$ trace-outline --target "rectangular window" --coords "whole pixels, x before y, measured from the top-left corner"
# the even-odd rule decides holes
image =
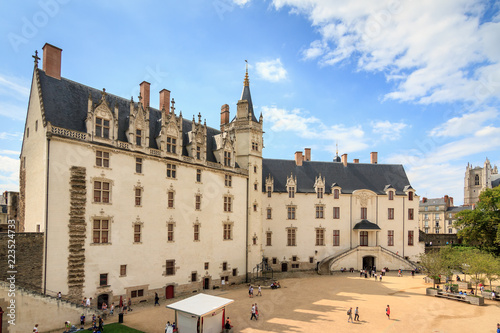
[[[38,127],[38,120],[36,120],[35,123],[35,131],[37,131]]]
[[[108,242],[109,224],[109,220],[105,219],[99,220],[101,219],[95,219],[93,222],[93,243],[99,244],[98,243],[104,244]]]
[[[108,275],[107,273],[105,274],[100,274],[100,284],[98,285],[103,286],[107,286],[108,284]]]
[[[276,265],[277,263],[277,259],[278,258],[274,257],[272,259],[272,264]]]
[[[222,270],[225,271],[227,270],[227,262],[223,262],[222,266]]]
[[[413,208],[409,208],[408,211],[408,218],[409,220],[413,220],[414,218],[414,210]]]
[[[272,188],[271,186],[267,186],[267,197],[271,197],[272,193]]]
[[[290,198],[294,198],[295,192],[295,187],[292,186],[288,188],[289,199]]]
[[[271,208],[267,208],[267,219],[272,219],[272,210]]]
[[[139,224],[135,224],[134,227],[134,242],[136,243],[140,243],[141,241],[141,225]]]
[[[194,233],[194,241],[198,241],[200,240],[200,236],[199,234],[200,230],[200,226],[199,224],[195,224],[193,227]]]
[[[136,144],[137,146],[141,146],[142,144],[142,131],[138,129],[137,131],[136,129]]]
[[[225,223],[223,226],[223,239],[226,240],[231,240],[232,238],[232,225],[229,223]]]
[[[173,191],[169,191],[168,194],[168,208],[174,208],[174,193]]]
[[[231,187],[232,185],[232,176],[230,175],[225,175],[225,186],[227,187]]]
[[[366,207],[362,207],[361,210],[361,219],[367,219],[367,209]]]
[[[197,183],[201,182],[201,174],[202,176],[201,171],[202,173],[201,169],[197,169],[196,174],[196,182],[199,182]]]
[[[202,147],[198,146],[196,148],[196,159],[200,160],[201,158],[201,148]]]
[[[201,195],[196,195],[195,198],[195,209],[197,210],[201,210]]]
[[[333,230],[333,246],[339,246],[340,244],[340,230]]]
[[[312,263],[310,264],[314,263],[314,257],[309,257],[309,263]]]
[[[413,192],[409,192],[408,195],[408,199],[409,201],[413,201],[413,195],[414,197]]]
[[[171,153],[176,154],[176,141],[177,139],[173,137],[169,136],[167,136],[166,149],[168,153]]]
[[[120,276],[126,276],[127,269],[127,265],[120,265]]]
[[[167,226],[167,241],[169,242],[173,242],[174,240],[174,223],[168,223]]]
[[[205,270],[208,270],[209,268],[209,262],[205,262],[204,267]]]
[[[339,189],[334,189],[333,193],[334,195],[334,199],[339,199],[339,195],[340,193]]]
[[[224,166],[231,166],[231,153],[226,151],[224,151]]]
[[[449,228],[448,231],[449,234],[452,234],[453,232],[452,228]]]
[[[109,152],[97,151],[96,152],[96,166],[101,167],[109,168]]]
[[[271,231],[267,231],[266,234],[266,246],[272,246],[272,233]]]
[[[192,272],[191,275],[191,282],[197,282],[197,272]]]
[[[394,218],[394,208],[388,208],[388,218],[389,220],[393,220]]]
[[[360,246],[368,246],[368,231],[360,231]]]
[[[394,193],[393,191],[389,191],[388,194],[388,200],[393,200],[394,198]]]
[[[136,188],[135,191],[135,206],[141,206],[142,192],[143,191],[139,188]]]
[[[175,275],[175,260],[167,260],[166,263],[166,276]]]
[[[409,232],[408,230],[408,244],[409,246],[413,246],[414,244],[414,231],[410,230]]]
[[[176,179],[176,165],[174,164],[167,163],[167,178]]]
[[[322,188],[318,188],[317,191],[317,198],[319,199],[323,198],[324,189]]]
[[[143,297],[144,295],[144,289],[139,289],[141,290],[135,290],[131,291],[131,298]]]
[[[232,276],[237,276],[237,269],[233,269],[232,272]]]
[[[324,240],[324,229],[316,229],[316,241],[315,245],[318,246],[323,246],[325,245]]]
[[[102,118],[96,117],[95,135],[96,137],[109,138],[110,123],[109,120],[104,119]]]
[[[110,195],[110,183],[108,182],[98,181],[94,181],[94,202],[98,203],[102,202],[103,203],[109,203]]]
[[[340,219],[340,207],[333,207],[333,219]]]
[[[287,219],[291,220],[295,220],[296,214],[296,207],[292,206],[288,206],[287,209]]]
[[[142,158],[136,158],[136,173],[142,173]]]
[[[390,246],[394,246],[394,231],[392,230],[388,230],[388,244],[386,245]]]
[[[231,212],[232,210],[232,197],[228,196],[224,196],[224,212]]]
[[[316,207],[316,219],[323,219],[324,217],[324,206],[318,205]]]
[[[258,184],[256,183],[254,183],[254,189],[255,191],[258,190]]]
[[[287,246],[296,246],[296,229],[294,228],[288,228],[287,231]]]

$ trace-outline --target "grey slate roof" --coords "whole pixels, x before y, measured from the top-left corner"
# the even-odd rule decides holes
[[[250,92],[250,87],[248,86],[244,86],[242,92],[242,94],[240,100],[247,100],[249,105],[249,112],[251,112],[252,118],[252,119],[254,122],[258,122],[255,116],[253,105]]]
[[[447,212],[456,213],[465,210],[471,210],[472,208],[472,206],[458,206],[456,207],[449,207],[447,210]]]
[[[42,97],[44,105],[46,118],[52,125],[71,130],[82,132],[86,132],[86,127],[85,120],[87,116],[88,106],[88,97],[91,92],[93,103],[99,103],[102,95],[102,91],[64,78],[58,79],[46,75],[44,71],[39,69],[38,71],[42,90]],[[127,142],[126,133],[129,124],[130,104],[130,100],[107,93],[106,100],[112,111],[117,104],[119,112],[118,128],[118,141]],[[159,135],[161,128],[159,121],[161,118],[161,111],[150,107],[150,138],[149,147],[158,149],[155,138]],[[207,161],[216,162],[213,152],[214,141],[213,136],[221,132],[207,126]],[[192,120],[183,119],[183,132],[185,136],[183,141],[186,143],[187,132],[191,131],[192,127]],[[187,152],[184,147],[183,155],[187,156]]]
[[[356,190],[363,189],[370,190],[378,194],[386,194],[384,189],[389,183],[396,189],[396,195],[404,195],[403,189],[410,184],[402,165],[380,164],[348,163],[346,167],[341,163],[331,162],[303,161],[302,166],[296,166],[295,160],[263,159],[263,168],[262,172],[263,182],[263,191],[265,191],[265,180],[270,174],[274,179],[274,192],[286,192],[286,184],[287,178],[292,174],[294,178],[297,177],[297,192],[310,193],[315,193],[314,185],[315,178],[321,175],[325,180],[325,193],[331,193],[331,185],[335,183],[342,188],[342,193],[351,193]]]
[[[422,206],[429,206],[444,205],[445,203],[445,202],[444,198],[436,198],[434,199],[427,199],[427,201],[425,203],[421,201],[420,201],[419,205]]]
[[[492,188],[494,188],[500,185],[500,174],[495,174],[497,175],[492,175],[491,178]]]
[[[381,228],[376,224],[364,219],[356,224],[355,225],[353,228],[353,230],[381,230]]]

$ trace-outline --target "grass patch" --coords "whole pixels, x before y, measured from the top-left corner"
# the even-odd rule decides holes
[[[116,323],[112,323],[114,324],[104,325],[104,332],[107,333],[146,333],[126,326],[122,324]]]

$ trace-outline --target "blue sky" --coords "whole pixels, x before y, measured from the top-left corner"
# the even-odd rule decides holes
[[[177,108],[187,119],[200,112],[210,126],[219,127],[221,105],[228,103],[233,116],[241,93],[246,59],[249,63],[250,84],[255,111],[264,115],[265,144],[264,157],[292,159],[294,152],[311,146],[313,160],[332,161],[337,141],[340,154],[347,153],[349,162],[356,158],[368,163],[371,150],[379,152],[379,163],[403,164],[418,195],[434,198],[447,194],[455,198],[455,204],[463,203],[463,182],[466,165],[482,166],[487,156],[493,164],[500,165],[500,10],[498,2],[453,0],[430,1],[392,0],[370,1],[305,0],[123,1],[118,2],[55,0],[0,2],[0,189],[17,191],[20,148],[33,68],[32,54],[47,42],[62,48],[62,77],[122,96],[137,99],[140,81],[151,82],[151,105],[158,108],[160,89],[170,89]]]

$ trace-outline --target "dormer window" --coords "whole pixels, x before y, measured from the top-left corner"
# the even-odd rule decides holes
[[[169,136],[168,136],[166,140],[166,149],[168,153],[171,153],[176,154],[177,139],[173,137]]]
[[[318,188],[317,191],[317,198],[319,199],[323,198],[324,190],[323,188]]]
[[[413,192],[408,192],[408,199],[409,201],[413,201]]]
[[[388,200],[393,200],[394,198],[394,193],[393,191],[389,191],[388,194]]]
[[[96,137],[109,138],[110,125],[110,121],[102,118],[96,117],[95,128],[95,135]]]
[[[340,191],[339,189],[334,189],[333,193],[334,197],[334,199],[339,199]]]
[[[201,148],[202,147],[198,146],[196,148],[196,159],[200,160],[201,158]]]
[[[224,152],[224,166],[231,166],[231,152],[225,151]]]
[[[289,188],[288,186],[288,190],[289,198],[294,198],[295,194],[295,188],[294,186],[290,186]]]
[[[142,130],[138,129],[136,131],[136,144],[137,146],[141,146],[142,144]]]

